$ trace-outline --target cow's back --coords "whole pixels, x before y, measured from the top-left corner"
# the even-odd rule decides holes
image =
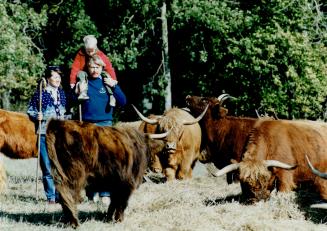
[[[255,158],[261,160],[268,159],[278,160],[285,163],[298,166],[294,171],[294,178],[297,181],[304,181],[311,180],[316,177],[312,173],[308,167],[305,157],[305,155],[308,155],[313,164],[322,171],[327,171],[327,125],[322,122],[299,120],[292,121],[286,120],[272,120],[270,121],[258,121],[252,132],[248,148],[248,150],[255,150],[255,152],[247,152],[247,156],[244,158]]]
[[[4,153],[8,157],[16,159],[24,159],[38,156],[37,155],[37,138],[34,121],[33,123],[26,114],[15,112],[8,111],[0,109],[0,151]]]

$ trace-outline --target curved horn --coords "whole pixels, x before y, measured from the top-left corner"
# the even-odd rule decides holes
[[[218,99],[220,103],[221,106],[222,104],[225,100],[229,98],[232,99],[237,99],[235,97],[228,95],[230,94],[225,93],[224,94],[220,94],[222,95],[218,96],[217,100]]]
[[[223,99],[223,98],[231,96],[229,94],[225,93],[220,95],[216,98],[220,101]]]
[[[146,122],[152,124],[157,124],[158,122],[158,120],[154,119],[150,119],[146,117],[140,112],[139,112],[137,108],[132,104],[133,107],[136,112],[141,119]]]
[[[294,166],[289,165],[285,163],[275,160],[265,160],[264,162],[267,168],[268,167],[277,167],[285,169],[291,169],[295,167],[296,167],[296,165]]]
[[[157,134],[153,134],[147,133],[148,134],[150,138],[155,139],[160,139],[164,138],[168,135],[171,130],[168,131],[164,133]]]
[[[327,203],[324,203],[320,204],[313,204],[309,207],[313,208],[326,209],[327,209]]]
[[[308,163],[308,165],[313,173],[319,176],[320,177],[327,179],[327,173],[323,173],[314,168],[309,159],[307,155],[305,155],[306,159]]]
[[[190,121],[185,121],[184,119],[183,124],[186,125],[191,125],[196,123],[200,121],[204,116],[208,109],[209,105],[207,105],[203,112],[196,118],[194,120]]]
[[[213,176],[218,177],[226,174],[232,171],[234,171],[238,169],[239,169],[240,164],[238,163],[235,163],[228,165],[221,169],[215,172],[211,172],[209,169],[209,171]]]

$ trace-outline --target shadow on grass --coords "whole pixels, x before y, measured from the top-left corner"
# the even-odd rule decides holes
[[[204,204],[207,206],[213,206],[226,203],[230,203],[234,202],[245,203],[242,200],[242,195],[240,194],[236,194],[238,195],[232,195],[222,198],[210,199],[204,200]]]
[[[303,211],[306,218],[316,224],[322,224],[327,223],[327,209],[310,208],[311,204],[322,203],[327,203],[327,201],[323,201],[318,193],[314,191],[314,187],[309,184],[304,184],[299,187],[296,191],[296,196],[295,203],[299,206],[299,210]],[[206,206],[215,206],[221,204],[227,203],[238,202],[244,205],[250,204],[242,197],[242,194],[235,195],[231,195],[223,198],[208,199],[203,202]]]
[[[28,214],[24,213],[11,213],[0,211],[0,217],[4,217],[12,221],[28,223],[36,225],[53,225],[59,227],[67,226],[62,211],[49,212],[39,213],[32,213]],[[106,213],[99,211],[90,212],[86,212],[80,211],[78,214],[79,219],[80,223],[83,223],[87,221],[92,220],[104,222],[105,217]]]
[[[307,184],[308,185],[303,185],[297,189],[296,194],[296,202],[298,205],[300,210],[304,212],[305,217],[310,220],[314,223],[319,224],[323,223],[327,223],[327,210],[325,209],[311,208],[309,207],[313,204],[322,203],[327,203],[327,201],[325,201],[321,200],[320,196],[314,189],[313,185]]]

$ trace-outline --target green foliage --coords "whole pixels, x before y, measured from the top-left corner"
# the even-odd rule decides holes
[[[42,28],[45,24],[47,19],[44,10],[39,14],[25,4],[15,4],[5,1],[0,1],[0,28],[1,32],[0,41],[0,94],[6,96],[9,92],[10,98],[6,100],[13,102],[17,100],[27,100],[37,84],[37,79],[40,78],[44,68],[43,59],[43,52],[37,47],[33,41],[33,39],[38,37]],[[8,107],[11,105],[4,105],[3,100],[2,102],[3,107]]]
[[[323,104],[327,97],[326,84],[327,80],[326,63],[327,58],[326,41],[326,16],[323,15],[315,1],[302,0],[289,2],[281,0],[241,2],[221,1],[189,0],[187,1],[173,1],[172,10],[173,32],[177,38],[183,38],[176,47],[183,46],[182,51],[173,54],[173,62],[183,59],[184,66],[191,67],[190,69],[183,68],[175,69],[175,75],[180,76],[175,81],[183,82],[197,78],[200,83],[182,93],[185,95],[193,91],[197,94],[208,95],[218,95],[224,91],[238,97],[238,112],[242,114],[254,114],[254,109],[262,107],[266,110],[274,109],[280,117],[313,118],[321,118],[324,111]],[[185,39],[180,35],[181,31],[187,35]]]
[[[327,22],[326,7],[321,1],[305,0],[292,1],[278,0],[265,1],[195,0],[173,0],[167,2],[170,69],[172,76],[172,89],[173,105],[184,106],[184,99],[187,94],[219,96],[223,91],[238,97],[237,109],[239,114],[254,115],[254,110],[260,108],[267,111],[274,109],[280,117],[294,118],[320,118],[325,112],[327,67]],[[82,38],[89,33],[98,37],[99,48],[108,55],[118,73],[119,80],[131,101],[148,102],[158,106],[153,113],[162,112],[167,81],[163,76],[162,59],[161,9],[162,1],[156,0],[133,0],[129,1],[107,0],[73,0],[71,1],[25,1],[29,4],[10,4],[6,1],[1,2],[1,29],[6,33],[0,38],[2,46],[0,50],[0,74],[7,77],[1,84],[21,92],[27,91],[25,87],[34,85],[36,80],[22,76],[39,76],[43,69],[42,54],[47,64],[64,64],[68,74],[73,59],[82,42]],[[24,85],[16,86],[17,80],[29,83]],[[47,21],[41,37],[40,31]],[[42,47],[42,52],[36,47]],[[13,6],[18,9],[10,10]],[[40,13],[35,13],[32,8]]]

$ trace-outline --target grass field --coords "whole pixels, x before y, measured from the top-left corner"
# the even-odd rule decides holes
[[[112,230],[136,231],[140,230],[159,231],[188,231],[199,230],[203,231],[226,230],[230,231],[237,230],[297,230],[327,230],[327,210],[311,209],[310,204],[314,203],[319,199],[315,193],[303,188],[295,192],[285,194],[274,192],[270,200],[252,205],[246,205],[239,203],[240,187],[238,183],[227,185],[224,178],[214,178],[208,175],[203,165],[197,164],[193,179],[185,181],[175,181],[167,183],[144,183],[131,197],[125,213],[125,220],[121,223],[106,223],[102,221],[107,208],[101,203],[93,203],[86,201],[78,206],[81,225],[78,230],[87,231]],[[40,175],[38,179],[38,201],[35,196],[36,188],[35,178],[36,172],[36,159],[22,160],[11,160],[4,157],[4,162],[8,177],[8,187],[5,193],[0,196],[0,230],[44,231],[57,230],[73,230],[61,222],[62,218],[61,205],[50,206],[46,204]]]

